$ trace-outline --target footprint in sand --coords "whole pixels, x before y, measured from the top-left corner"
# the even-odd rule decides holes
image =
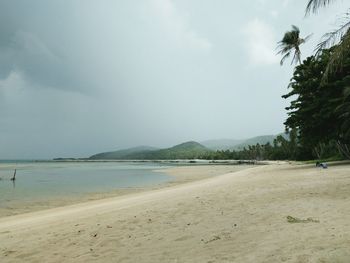
[[[7,256],[16,252],[17,251],[12,250],[8,250],[3,253],[5,257],[6,256]]]

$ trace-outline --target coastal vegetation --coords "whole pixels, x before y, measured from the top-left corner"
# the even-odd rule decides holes
[[[282,97],[286,99],[292,99],[290,106],[286,108],[288,115],[285,125],[287,133],[293,134],[294,143],[288,143],[292,148],[288,153],[287,159],[293,159],[302,160],[315,158],[320,159],[330,158],[335,159],[350,159],[350,15],[346,13],[339,28],[324,35],[323,39],[316,49],[316,54],[306,58],[302,63],[300,57],[300,45],[306,41],[299,37],[299,29],[294,26],[292,31],[286,32],[282,40],[278,43],[279,53],[283,55],[281,65],[294,49],[293,61],[298,60],[299,64],[295,69],[289,85],[291,91]],[[326,0],[309,0],[306,9],[306,14],[317,12],[319,8],[329,5],[332,1]]]
[[[199,160],[200,159],[219,160],[284,160],[291,159],[296,160],[298,148],[297,149],[296,134],[293,132],[291,132],[288,138],[284,135],[278,135],[273,141],[273,143],[267,142],[266,144],[262,144],[258,143],[254,145],[249,145],[240,150],[224,150],[207,153],[206,155],[200,156]]]
[[[322,81],[324,73],[336,47],[323,51],[321,55],[308,57],[302,64],[296,67],[294,74],[289,86],[291,90],[284,98],[294,98],[287,109],[289,115],[285,123],[287,130],[296,130],[299,153],[297,159],[326,158],[337,156],[340,158],[350,158],[350,100],[350,57],[343,61],[342,68],[334,74],[329,77],[327,82]]]

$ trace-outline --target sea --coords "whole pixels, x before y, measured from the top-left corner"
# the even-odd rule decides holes
[[[104,193],[119,189],[151,186],[161,184],[170,181],[171,177],[157,170],[169,167],[169,165],[164,163],[104,162],[62,162],[44,161],[11,160],[7,161],[0,161],[0,208],[10,208],[12,204],[25,203],[29,206],[34,203],[40,200],[49,200],[70,197],[74,198],[91,193]],[[14,174],[16,168],[16,181],[11,180]]]

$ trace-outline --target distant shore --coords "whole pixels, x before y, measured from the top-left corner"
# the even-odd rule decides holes
[[[277,163],[282,161],[270,161],[248,160],[216,160],[194,159],[158,159],[152,160],[144,159],[146,160],[138,159],[86,159],[64,158],[56,158],[52,160],[47,160],[50,162],[119,162],[126,163],[130,162],[139,163],[165,163],[188,164],[201,164],[205,165],[212,164],[230,164],[234,165],[245,164],[252,164],[261,165],[268,164],[272,162]]]
[[[275,164],[264,166],[258,166],[240,171],[235,171],[222,175],[172,186],[158,189],[25,214],[0,219],[1,262],[13,262],[17,261],[34,262],[45,260],[45,262],[110,262],[111,258],[116,262],[286,262],[348,262],[350,255],[350,195],[350,165],[330,166],[326,169],[317,168],[313,165]],[[195,172],[181,168],[177,173],[185,175]],[[204,167],[189,167],[189,169],[201,169]]]

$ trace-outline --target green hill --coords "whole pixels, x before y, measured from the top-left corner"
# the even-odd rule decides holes
[[[205,154],[211,151],[211,150],[200,144],[191,140],[190,142],[183,143],[170,148],[162,149],[159,150],[149,147],[145,149],[144,147],[139,147],[128,149],[112,152],[102,153],[91,156],[89,159],[98,160],[153,160],[162,160],[185,159],[193,159]]]
[[[93,155],[94,156],[89,157],[89,159],[96,160],[100,160],[119,159],[127,159],[128,156],[135,154],[147,153],[149,152],[158,150],[158,149],[153,147],[147,146],[137,146],[139,147],[134,147],[132,148],[115,151],[110,152],[106,152]]]

